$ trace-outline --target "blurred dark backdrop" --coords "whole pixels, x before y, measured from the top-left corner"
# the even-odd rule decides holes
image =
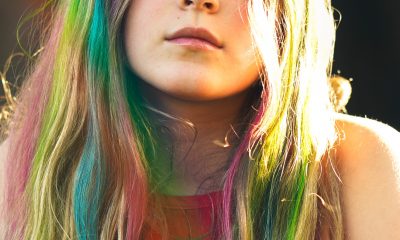
[[[366,116],[387,123],[400,130],[400,24],[400,0],[377,1],[367,0],[362,1],[342,0],[332,0],[334,6],[342,13],[342,21],[338,29],[337,36],[334,67],[335,71],[340,70],[343,76],[354,78],[352,83],[353,91],[350,101],[347,107],[349,113],[360,116]]]
[[[399,97],[400,85],[400,0],[377,1],[367,0],[362,1],[342,0],[332,0],[335,7],[342,14],[342,20],[338,29],[334,67],[335,72],[340,70],[342,76],[355,79],[352,83],[353,93],[347,108],[349,113],[360,116],[366,116],[387,123],[400,130],[400,101]],[[16,40],[16,27],[19,19],[27,8],[37,6],[42,0],[16,0],[10,1],[0,0],[0,69],[2,69],[6,59],[13,50],[18,51]],[[8,75],[11,80],[13,74]]]

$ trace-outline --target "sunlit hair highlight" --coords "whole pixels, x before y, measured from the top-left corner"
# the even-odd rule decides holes
[[[18,105],[11,125],[9,142],[11,147],[6,164],[6,197],[0,208],[5,214],[5,227],[2,237],[8,239],[140,239],[153,210],[157,210],[157,191],[163,179],[159,168],[160,148],[156,130],[149,121],[145,106],[135,84],[138,79],[127,71],[122,38],[124,18],[131,0],[63,0],[51,2],[48,12],[53,16],[46,35],[47,39],[33,70],[28,77],[18,97]],[[335,138],[333,111],[329,97],[329,88],[335,28],[330,0],[267,0],[248,0],[248,20],[262,71],[260,75],[261,94],[253,102],[255,110],[229,165],[224,184],[220,224],[224,239],[315,239],[326,224],[331,239],[343,239],[343,233],[338,179],[335,173],[333,158],[329,153]],[[164,221],[162,237],[168,239],[168,230]]]
[[[332,158],[326,154],[335,140],[335,133],[332,107],[329,98],[329,83],[334,43],[335,28],[332,9],[329,1],[312,0],[308,1],[255,1],[249,1],[249,19],[255,44],[264,67],[261,77],[264,89],[259,105],[253,128],[249,129],[247,151],[240,148],[228,172],[228,180],[224,191],[225,201],[233,193],[236,197],[236,207],[231,206],[231,202],[226,201],[224,207],[224,227],[226,238],[255,239],[314,239],[322,222],[329,225],[331,239],[341,239],[343,235],[338,185],[339,181],[331,164]],[[250,164],[242,159],[245,152],[250,152]],[[236,215],[232,224],[228,216],[236,208]]]

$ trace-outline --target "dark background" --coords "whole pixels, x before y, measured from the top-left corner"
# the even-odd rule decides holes
[[[347,110],[350,114],[372,118],[387,123],[400,130],[400,101],[399,97],[400,85],[400,0],[375,1],[369,0],[332,0],[334,7],[342,14],[342,19],[338,29],[335,55],[334,72],[340,71],[342,76],[354,79],[352,83],[353,91]],[[16,0],[12,1],[0,0],[0,71],[2,71],[6,58],[11,54],[12,50],[18,51],[16,40],[16,28],[18,21],[26,9],[39,4],[40,0]],[[11,71],[7,78],[12,80],[14,75]],[[18,70],[14,70],[18,75]],[[335,15],[339,18],[339,14]]]
[[[333,5],[341,12],[342,20],[337,32],[337,36],[334,67],[335,71],[340,70],[344,77],[355,78],[352,83],[353,91],[352,96],[347,107],[349,113],[360,116],[366,116],[387,123],[400,130],[400,18],[400,0],[375,1],[369,0],[333,0]]]

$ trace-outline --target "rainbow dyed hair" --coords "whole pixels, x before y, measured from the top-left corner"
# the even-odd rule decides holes
[[[155,196],[152,191],[161,178],[155,163],[158,145],[156,135],[144,110],[140,94],[127,79],[131,78],[123,64],[124,54],[122,34],[123,22],[130,0],[61,0],[48,3],[52,18],[43,51],[19,95],[19,102],[13,121],[9,141],[11,146],[7,161],[6,201],[2,205],[6,225],[3,235],[5,239],[139,239],[143,228],[152,209],[147,202]],[[249,19],[255,46],[264,67],[260,77],[262,92],[253,104],[258,108],[234,153],[224,181],[221,225],[224,239],[316,239],[323,225],[327,225],[331,239],[343,239],[343,232],[338,183],[328,151],[335,140],[333,112],[329,96],[328,80],[331,72],[335,28],[330,0],[248,0]]]

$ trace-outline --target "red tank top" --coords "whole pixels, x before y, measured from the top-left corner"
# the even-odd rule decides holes
[[[219,218],[222,205],[222,191],[218,191],[202,195],[186,196],[175,196],[163,195],[161,198],[161,204],[166,217],[169,234],[168,239],[179,240],[208,240],[219,239],[220,235]],[[145,227],[143,236],[145,240],[161,240],[161,235],[156,222]]]

